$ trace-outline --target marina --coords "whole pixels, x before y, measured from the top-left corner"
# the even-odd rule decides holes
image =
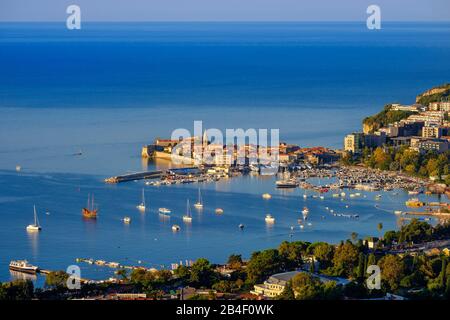
[[[428,181],[356,166],[310,165],[309,161],[321,161],[323,154],[304,153],[290,166],[291,157],[284,152],[285,163],[280,170],[272,166],[200,167],[185,165],[187,170],[175,170],[166,158],[141,158],[141,147],[162,135],[168,137],[175,128],[191,128],[194,120],[202,119],[209,128],[279,128],[281,138],[306,150],[308,146],[326,146],[333,151],[342,148],[343,135],[360,127],[361,119],[391,100],[409,101],[416,92],[447,75],[447,27],[433,24],[415,38],[414,51],[405,45],[399,55],[391,55],[392,37],[378,32],[376,42],[369,41],[366,32],[353,25],[309,26],[290,24],[276,26],[279,38],[267,33],[265,24],[248,27],[239,23],[230,28],[212,23],[210,32],[198,34],[198,24],[145,26],[152,32],[123,32],[123,40],[109,41],[120,28],[112,25],[113,31],[92,29],[92,38],[103,42],[87,41],[80,47],[77,42],[59,41],[62,31],[52,26],[38,34],[22,29],[5,34],[1,52],[5,55],[2,76],[10,91],[3,94],[0,171],[0,210],[2,214],[0,260],[0,282],[14,280],[18,273],[8,270],[12,259],[27,259],[32,266],[44,266],[43,274],[75,264],[80,266],[83,279],[100,280],[115,276],[116,269],[123,265],[129,272],[134,266],[145,266],[146,270],[167,268],[175,261],[205,257],[213,263],[224,263],[231,253],[241,254],[246,260],[254,251],[277,247],[282,241],[323,241],[334,243],[347,239],[356,231],[362,238],[397,229],[408,219],[418,217],[436,225],[445,216],[446,195],[429,188]],[[59,77],[57,81],[42,78],[42,66],[27,58],[25,53],[41,58],[43,46],[51,37],[55,58],[73,54],[74,60],[52,59],[52,67],[71,77]],[[346,41],[330,43],[327,52],[321,53],[323,32],[328,36],[340,33]],[[418,81],[416,66],[423,62],[424,54],[440,68],[427,66]],[[409,37],[414,27],[396,27],[398,37]],[[405,202],[415,197],[425,205],[410,208]],[[362,56],[379,61],[376,67],[352,56]],[[98,257],[87,262],[74,263],[75,257]],[[324,59],[331,51],[346,59]],[[42,228],[41,232],[27,232],[26,225]],[[37,273],[36,287],[43,287],[42,278]],[[225,51],[218,50],[211,44],[217,40]],[[365,80],[360,70],[365,70],[373,76]],[[137,51],[127,44],[131,42],[141,47]],[[230,65],[249,76],[245,79],[237,72]],[[439,216],[428,211],[428,207],[441,212]],[[172,43],[161,41],[169,33]],[[35,220],[31,209],[34,203],[37,207]],[[318,79],[328,79],[317,87]],[[443,31],[432,35],[430,29]],[[215,59],[203,59],[208,53]],[[382,222],[383,230],[376,228]]]

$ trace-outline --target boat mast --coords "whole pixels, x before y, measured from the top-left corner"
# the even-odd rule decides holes
[[[38,225],[37,220],[37,216],[36,209],[35,205],[33,206],[34,210],[34,225],[37,226]]]
[[[190,208],[189,199],[187,199],[187,216],[190,217],[191,216],[190,212]]]

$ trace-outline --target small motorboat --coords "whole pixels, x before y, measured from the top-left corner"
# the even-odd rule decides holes
[[[269,224],[271,224],[275,223],[275,219],[272,215],[268,214],[267,214],[265,218],[265,222]]]
[[[239,229],[242,229],[240,230],[244,229],[244,224],[239,224],[238,228],[239,226]]]
[[[126,224],[129,224],[131,222],[131,218],[127,216],[123,218],[123,222]]]
[[[272,196],[268,193],[264,193],[262,196],[262,198],[267,199],[271,199]]]
[[[179,229],[181,229],[179,225],[173,225],[172,227],[172,231],[176,232],[179,231],[181,230]]]
[[[167,208],[160,208],[157,210],[161,213],[166,214],[170,214],[171,212],[171,210]]]
[[[216,214],[223,214],[224,210],[221,208],[216,208],[215,211]]]
[[[309,209],[306,207],[304,207],[302,211],[302,213],[305,217],[306,216],[309,214]]]

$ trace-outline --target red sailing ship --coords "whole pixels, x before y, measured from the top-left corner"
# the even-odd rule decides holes
[[[96,219],[98,209],[95,208],[94,201],[94,197],[93,195],[91,200],[90,197],[90,195],[88,195],[87,207],[82,209],[82,213],[83,217],[91,219]]]

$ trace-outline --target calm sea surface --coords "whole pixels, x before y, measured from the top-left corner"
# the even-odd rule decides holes
[[[46,269],[64,269],[79,257],[116,261],[129,265],[141,264],[158,267],[182,260],[206,257],[214,262],[224,262],[230,253],[241,253],[247,258],[252,251],[277,246],[282,240],[337,241],[348,238],[353,230],[362,237],[379,234],[377,223],[382,222],[385,230],[397,228],[398,223],[392,210],[403,209],[407,194],[383,193],[382,201],[374,201],[375,193],[363,193],[364,197],[340,200],[327,195],[325,200],[301,198],[302,190],[282,191],[274,189],[275,178],[241,177],[213,184],[200,184],[206,208],[202,212],[193,211],[192,226],[182,223],[186,198],[195,201],[198,185],[185,185],[162,187],[145,187],[149,209],[144,215],[134,208],[140,201],[142,181],[106,186],[102,181],[105,177],[122,173],[168,166],[163,162],[141,162],[140,147],[158,136],[167,137],[176,128],[193,129],[193,120],[202,120],[204,128],[279,128],[281,140],[306,146],[321,145],[341,148],[343,134],[360,128],[361,119],[390,102],[412,103],[416,94],[434,85],[450,81],[450,24],[386,23],[381,31],[371,32],[359,23],[200,23],[84,24],[81,31],[68,31],[63,24],[0,24],[0,260],[0,282],[12,279],[8,266],[10,259],[25,259]],[[80,210],[85,204],[88,193],[93,193],[101,211],[96,222],[82,220]],[[112,269],[81,264],[83,277],[100,279],[112,274]],[[34,236],[26,233],[25,226],[33,220],[32,204],[36,204],[43,230]],[[305,204],[310,208],[310,226],[290,232]],[[360,214],[359,221],[330,216],[324,208],[328,206],[339,213]],[[156,210],[160,207],[171,207],[173,214],[169,221],[161,219]],[[265,213],[271,213],[277,220],[273,227],[265,226]],[[129,227],[120,221],[126,215],[133,219]],[[263,192],[270,192],[274,197],[268,201],[261,198]],[[179,224],[182,230],[176,234],[171,231],[172,224]],[[213,212],[217,206],[225,210],[220,217]],[[236,227],[240,223],[247,225],[242,232]],[[21,165],[22,172],[15,172],[16,165]],[[83,156],[72,156],[81,149]]]

